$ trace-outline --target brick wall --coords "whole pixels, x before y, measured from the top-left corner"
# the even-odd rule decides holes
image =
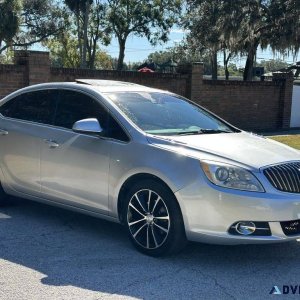
[[[75,81],[75,79],[100,79],[115,80],[131,82],[147,86],[152,87],[168,90],[181,95],[186,96],[188,92],[187,89],[187,84],[189,80],[190,76],[188,75],[175,74],[157,73],[142,73],[131,71],[123,71],[101,70],[95,70],[60,68],[50,68],[50,81],[55,82],[71,81]]]
[[[15,65],[1,65],[0,63],[0,99],[7,95],[8,94],[16,90],[25,86],[26,86],[25,66]]]
[[[290,124],[293,78],[288,74],[274,74],[272,81],[234,81],[218,80],[216,81],[203,79],[203,65],[200,63],[193,66],[191,84],[191,99],[212,111],[237,127],[247,130],[268,131],[272,130],[289,128]]]
[[[152,87],[165,89],[187,97],[200,104],[217,114],[238,127],[247,130],[254,130],[263,131],[280,129],[289,127],[290,122],[293,79],[286,74],[274,74],[272,81],[255,81],[251,82],[237,81],[229,81],[221,80],[215,81],[203,79],[203,64],[197,63],[193,65],[190,74],[177,74],[143,73],[123,71],[69,69],[63,68],[50,68],[49,53],[45,52],[29,51],[15,51],[15,65],[0,65],[0,99],[13,91],[26,86],[38,83],[47,82],[54,82],[73,81],[77,79],[91,78],[100,79],[118,80],[132,82]]]

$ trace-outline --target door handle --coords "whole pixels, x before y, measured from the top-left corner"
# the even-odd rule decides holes
[[[3,136],[8,135],[8,131],[4,130],[5,129],[0,129],[0,135]]]
[[[44,140],[47,145],[48,143],[49,148],[54,149],[58,147],[59,147],[59,145],[56,141],[52,140],[48,140],[46,139]]]

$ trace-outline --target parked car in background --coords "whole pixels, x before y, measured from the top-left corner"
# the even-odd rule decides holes
[[[0,200],[10,195],[56,205],[124,224],[132,242],[137,249],[149,255],[158,256],[177,252],[183,248],[188,240],[224,244],[268,243],[294,240],[300,237],[300,155],[298,151],[271,140],[240,130],[198,105],[182,97],[169,92],[124,82],[97,80],[79,80],[73,83],[50,83],[31,86],[13,93],[0,101]]]

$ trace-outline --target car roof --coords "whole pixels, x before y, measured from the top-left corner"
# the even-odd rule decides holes
[[[32,85],[18,90],[8,95],[2,99],[0,101],[4,100],[5,102],[10,99],[22,93],[29,92],[46,89],[52,89],[75,88],[83,90],[88,90],[93,91],[97,93],[103,93],[126,92],[147,92],[170,93],[168,91],[152,88],[141,85],[128,82],[117,81],[109,80],[85,79],[78,79],[73,82],[58,82],[44,83]]]
[[[109,80],[88,79],[76,79],[75,82],[80,84],[84,84],[101,87],[108,87],[106,86],[115,87],[120,86],[124,87],[131,86],[139,86],[139,85],[134,83],[128,82],[119,81]]]
[[[162,92],[162,90],[160,90],[133,83],[129,82],[120,81],[108,80],[88,79],[76,79],[74,83],[87,85],[93,87],[97,90],[101,92],[107,92],[128,91],[155,91],[159,92],[158,91]]]

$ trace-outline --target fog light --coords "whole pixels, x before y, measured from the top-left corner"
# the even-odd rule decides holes
[[[256,227],[254,223],[252,222],[238,222],[235,228],[238,233],[242,235],[250,235],[254,233],[256,229]]]

